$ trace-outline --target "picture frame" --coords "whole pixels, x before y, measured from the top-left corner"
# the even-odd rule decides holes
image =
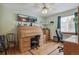
[[[37,21],[37,17],[24,15],[20,14],[17,14],[17,21],[26,22],[33,22],[33,23]]]

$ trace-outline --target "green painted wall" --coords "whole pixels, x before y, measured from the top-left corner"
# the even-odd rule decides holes
[[[11,32],[15,32],[16,34],[16,18],[17,20],[16,16],[17,16],[15,11],[11,9],[4,7],[6,6],[0,5],[0,33],[3,34],[10,33]],[[40,23],[44,18],[39,16],[35,16],[37,17],[37,23],[39,23],[40,25]],[[31,15],[30,14],[30,16],[31,16]]]
[[[1,30],[2,34],[5,34],[12,31],[13,30],[14,30],[16,23],[16,17],[15,12],[14,14],[12,10],[11,12],[11,10],[4,7],[3,6],[2,19],[1,23],[2,31]]]
[[[0,5],[0,34],[2,34],[2,21],[3,11],[3,7],[4,6]]]
[[[50,36],[52,40],[54,35],[56,35],[55,32],[55,31],[57,27],[57,17],[60,16],[64,17],[65,16],[71,15],[78,11],[76,7],[75,9],[68,10],[60,13],[58,13],[48,17],[47,19],[47,23],[51,22],[49,21],[54,21],[54,24],[50,25],[47,25],[47,26],[50,30],[50,35],[52,36]],[[69,35],[68,34],[68,36],[69,36]]]
[[[0,4],[0,34],[5,34],[11,32],[16,32],[16,12],[14,10],[7,8]],[[77,9],[73,9],[71,10],[70,10],[56,14],[52,15],[53,16],[46,17],[36,16],[38,20],[37,22],[41,25],[41,23],[47,23],[46,28],[47,26],[50,30],[50,35],[52,36],[50,36],[52,39],[55,34],[55,30],[57,25],[57,16],[65,16],[70,15],[77,11]],[[50,21],[54,21],[54,24],[50,24],[49,25]],[[27,15],[28,15],[28,14],[27,13]],[[31,16],[31,15],[30,14],[30,16]],[[32,16],[33,16],[33,15],[32,14]]]

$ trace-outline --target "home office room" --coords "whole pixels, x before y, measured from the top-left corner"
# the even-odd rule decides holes
[[[79,41],[78,39],[79,35],[78,37],[79,29],[78,31],[79,25],[78,27],[79,21],[78,22],[79,18],[79,3],[0,3],[0,55],[79,55]]]

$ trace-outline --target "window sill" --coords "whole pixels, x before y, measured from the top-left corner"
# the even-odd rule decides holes
[[[68,32],[61,32],[64,34],[69,34],[76,35],[74,34],[78,35],[78,33]]]

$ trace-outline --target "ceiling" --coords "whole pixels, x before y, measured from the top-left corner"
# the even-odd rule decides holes
[[[41,3],[7,3],[2,5],[6,6],[7,8],[11,8],[11,9],[16,11],[16,13],[26,14],[27,15],[28,14],[40,16],[48,16],[58,13],[68,10],[76,8],[79,6],[79,3],[46,3],[46,5],[48,9],[48,13],[44,15],[44,14],[41,13],[42,7],[43,9],[43,4]]]

